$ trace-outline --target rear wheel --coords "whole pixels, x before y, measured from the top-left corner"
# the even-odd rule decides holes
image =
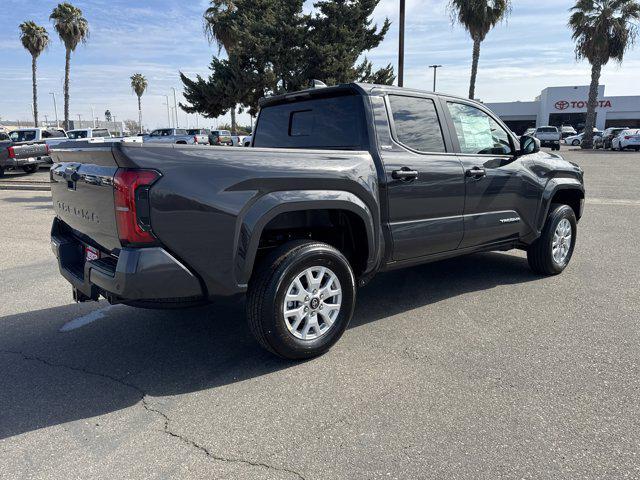
[[[557,204],[552,203],[542,234],[527,250],[528,263],[534,272],[549,275],[555,275],[561,273],[567,266],[572,256],[576,240],[577,230],[577,221],[573,209],[567,205]]]
[[[284,358],[295,359],[311,358],[323,354],[337,342],[347,327],[353,314],[356,294],[355,278],[349,262],[338,250],[326,244],[312,241],[297,241],[285,244],[262,261],[250,282],[247,300],[247,316],[250,329],[257,340],[265,349]]]
[[[21,168],[28,174],[31,174],[36,172],[38,168],[38,165],[26,165]]]
[[[580,145],[580,141],[578,140],[573,140],[572,145],[574,146],[578,146]]]

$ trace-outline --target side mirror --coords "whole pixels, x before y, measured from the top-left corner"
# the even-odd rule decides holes
[[[520,139],[520,150],[519,154],[522,155],[534,154],[540,151],[540,142],[537,138],[527,135],[523,135]]]

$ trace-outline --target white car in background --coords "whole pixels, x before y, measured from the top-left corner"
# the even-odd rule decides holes
[[[108,129],[104,128],[88,128],[84,129],[76,129],[68,131],[67,132],[68,139],[79,140],[94,138],[112,138],[112,136]]]
[[[580,146],[584,137],[585,132],[575,135],[570,136],[565,138],[564,141],[567,145]],[[602,136],[602,132],[594,130],[593,137],[594,144],[598,142],[597,138]]]
[[[612,140],[612,150],[622,151],[626,149],[633,149],[636,151],[640,151],[640,129],[629,129],[623,131],[616,136]]]

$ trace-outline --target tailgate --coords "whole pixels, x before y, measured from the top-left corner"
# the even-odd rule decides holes
[[[9,158],[19,159],[34,158],[46,156],[50,153],[46,144],[18,144],[12,146],[8,148],[9,152]]]
[[[110,146],[88,149],[51,151],[55,163],[51,170],[51,191],[55,213],[62,221],[78,232],[86,236],[107,251],[111,251],[120,247],[115,214],[113,180],[118,167]]]

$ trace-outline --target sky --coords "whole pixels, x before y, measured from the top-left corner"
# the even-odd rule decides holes
[[[147,77],[150,87],[143,97],[143,123],[148,129],[167,125],[166,94],[173,105],[172,87],[176,88],[179,103],[182,88],[178,73],[207,75],[209,62],[218,49],[208,43],[203,32],[202,15],[209,1],[204,0],[73,0],[73,4],[81,8],[90,25],[90,36],[86,45],[79,46],[72,56],[70,114],[72,119],[90,119],[93,111],[102,119],[107,108],[120,120],[137,119],[136,96],[131,92],[129,76],[139,72]],[[482,45],[476,96],[486,102],[533,100],[546,86],[587,85],[590,79],[590,65],[575,60],[573,40],[566,24],[574,0],[513,0],[513,10],[508,20],[494,29]],[[31,19],[49,29],[52,45],[38,60],[39,107],[41,117],[55,118],[51,91],[57,94],[59,114],[62,118],[62,88],[64,77],[64,49],[48,18],[57,1],[49,0],[0,0],[0,119],[28,121],[31,117],[31,58],[19,41],[18,24]],[[428,90],[432,89],[432,73],[428,69],[429,64],[443,64],[438,73],[438,91],[465,96],[468,90],[472,43],[464,29],[452,23],[446,8],[447,0],[407,0],[405,71],[405,86]],[[640,46],[628,53],[622,66],[612,63],[604,68],[601,83],[606,85],[606,95],[640,95]],[[398,0],[381,0],[374,14],[374,20],[380,24],[387,16],[393,23],[384,43],[365,55],[377,66],[397,63],[398,35]],[[200,118],[180,112],[180,126],[195,125],[213,127],[228,120],[228,115],[217,120]],[[240,117],[241,123],[248,123],[250,119],[245,115]],[[305,8],[313,8],[310,0]]]

